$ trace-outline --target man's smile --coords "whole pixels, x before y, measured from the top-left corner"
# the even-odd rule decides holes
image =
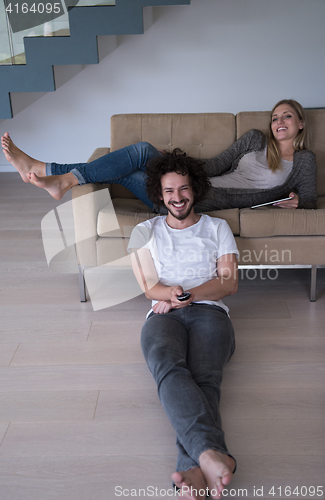
[[[185,206],[188,201],[189,200],[182,200],[181,202],[177,202],[171,201],[168,203],[171,205],[175,208],[177,209],[181,209],[185,207]]]

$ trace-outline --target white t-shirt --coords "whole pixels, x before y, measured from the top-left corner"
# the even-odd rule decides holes
[[[180,285],[185,291],[202,284],[216,277],[217,273],[216,263],[217,259],[226,254],[238,254],[237,248],[233,234],[226,221],[206,215],[202,215],[197,223],[185,229],[172,229],[166,222],[166,216],[159,216],[141,223],[133,229],[128,246],[128,251],[139,248],[149,248],[160,282],[168,286]],[[221,300],[217,301],[204,300],[199,302],[220,306],[228,312],[228,308]],[[153,306],[158,301],[152,301]]]
[[[232,172],[209,178],[213,187],[255,189],[269,189],[283,184],[286,180],[291,172],[293,165],[293,161],[282,160],[282,170],[279,169],[274,172],[269,168],[267,158],[267,147],[264,150],[251,152],[246,154],[240,159],[237,168]]]

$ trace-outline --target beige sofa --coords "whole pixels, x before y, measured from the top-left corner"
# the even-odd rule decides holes
[[[317,266],[325,265],[325,109],[307,110],[307,118],[311,131],[311,149],[317,154],[318,174],[318,210],[299,210],[265,207],[258,209],[232,209],[209,212],[209,215],[226,219],[234,233],[240,254],[239,265],[246,266],[290,266],[294,265],[311,266],[311,283],[310,300],[316,300],[316,278]],[[111,148],[98,148],[89,160],[89,162],[109,152],[139,141],[148,141],[158,148],[170,150],[178,146],[192,156],[200,158],[208,158],[216,155],[228,147],[239,137],[252,128],[257,128],[267,133],[269,112],[241,112],[235,116],[229,113],[173,114],[125,114],[111,116]],[[155,216],[146,206],[124,187],[117,185],[90,184],[74,187],[72,191],[76,236],[76,246],[80,275],[80,297],[82,301],[86,300],[84,277],[84,270],[106,264],[127,255],[126,248],[132,228],[138,223]],[[110,202],[107,187],[113,202],[114,209]]]

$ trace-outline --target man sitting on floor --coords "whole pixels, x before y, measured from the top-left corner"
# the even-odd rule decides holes
[[[236,464],[226,447],[219,411],[220,390],[223,368],[233,353],[235,344],[233,327],[228,315],[228,309],[221,299],[236,292],[238,285],[237,260],[238,252],[232,232],[224,220],[194,213],[194,205],[203,199],[209,188],[209,181],[200,161],[187,156],[178,149],[152,160],[147,166],[147,194],[156,205],[165,205],[168,211],[167,216],[159,216],[139,224],[132,232],[129,245],[135,275],[147,298],[152,300],[152,310],[148,313],[141,335],[141,345],[148,366],[157,384],[159,397],[165,411],[177,434],[178,457],[176,471],[172,475],[172,479],[178,488],[180,497],[193,500],[204,499],[208,492],[213,499],[221,498],[223,488],[230,483]],[[190,296],[183,296],[185,290]]]

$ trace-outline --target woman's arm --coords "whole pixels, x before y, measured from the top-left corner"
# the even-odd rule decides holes
[[[256,129],[252,129],[239,138],[235,143],[226,150],[213,158],[205,160],[204,167],[209,177],[212,177],[220,175],[230,170],[235,160],[239,159],[242,154],[255,150],[257,151],[263,149],[266,144],[266,137],[262,132]]]
[[[294,152],[294,168],[296,169],[297,173],[295,180],[294,190],[299,198],[298,208],[313,209],[317,209],[317,172],[316,155],[312,152],[307,150]]]

